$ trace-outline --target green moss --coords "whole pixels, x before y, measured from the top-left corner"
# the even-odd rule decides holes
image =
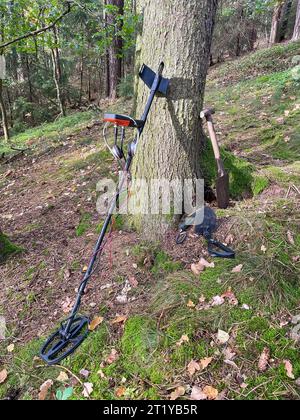
[[[230,194],[232,198],[237,199],[252,193],[252,188],[254,167],[247,162],[235,156],[222,148],[221,152],[225,167],[230,176]],[[211,145],[208,141],[202,153],[201,162],[201,166],[206,183],[210,185],[214,186],[217,178],[217,172],[216,163]]]
[[[9,240],[7,236],[0,232],[0,263],[2,263],[11,255],[22,252],[23,250],[22,248],[14,244]]]
[[[76,229],[76,236],[79,237],[85,234],[88,229],[90,228],[91,224],[91,220],[92,216],[88,213],[84,213],[81,218],[80,222]]]
[[[152,269],[152,273],[156,275],[162,272],[169,273],[175,272],[179,270],[182,266],[181,262],[176,262],[171,259],[170,256],[163,251],[161,251],[156,254],[154,262],[154,265]]]
[[[254,196],[258,196],[260,194],[266,189],[267,189],[269,185],[269,181],[266,177],[255,175],[253,179],[252,186],[252,191]]]

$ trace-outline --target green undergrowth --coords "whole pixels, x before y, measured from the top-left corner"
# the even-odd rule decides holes
[[[235,83],[244,80],[270,73],[282,71],[294,66],[293,61],[293,57],[299,54],[300,50],[300,42],[299,41],[286,44],[276,45],[270,48],[260,50],[241,58],[242,59],[235,60],[215,68],[212,73],[210,81],[215,83],[216,82],[220,84],[225,82]]]
[[[71,114],[65,117],[62,117],[51,123],[46,123],[42,125],[25,131],[25,132],[12,137],[10,141],[12,145],[20,148],[24,147],[28,147],[32,148],[34,143],[41,141],[61,141],[69,135],[78,132],[87,124],[92,121],[96,117],[95,112],[84,112]],[[4,144],[3,140],[0,140],[0,156],[2,153],[11,154],[12,152],[8,145]]]
[[[2,263],[11,255],[22,252],[22,248],[12,243],[7,236],[0,232],[0,263]]]

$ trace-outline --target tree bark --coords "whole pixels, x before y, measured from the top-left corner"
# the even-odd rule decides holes
[[[164,76],[171,79],[168,97],[155,99],[148,121],[138,147],[137,155],[133,165],[132,174],[132,179],[143,179],[149,182],[154,179],[165,179],[169,181],[191,179],[202,179],[202,174],[200,160],[205,140],[200,119],[200,113],[202,109],[206,78],[210,60],[211,45],[214,23],[218,0],[190,0],[186,2],[167,2],[163,0],[139,0],[138,6],[143,12],[143,31],[137,42],[136,59],[138,65],[144,63],[156,70],[161,60],[165,61],[165,69]],[[155,236],[163,234],[174,221],[171,217],[147,215],[136,218],[138,227],[142,229],[146,238],[151,239]],[[137,86],[137,99],[136,103],[137,113],[141,114],[145,105],[149,92],[141,82]]]
[[[279,42],[280,40],[280,23],[285,2],[285,0],[280,0],[276,3],[273,14],[271,30],[269,42],[270,45],[274,45],[274,44]]]
[[[66,116],[65,100],[65,96],[63,91],[62,82],[62,73],[59,50],[57,46],[58,44],[58,36],[56,27],[54,27],[53,31],[54,37],[54,41],[56,45],[55,47],[51,49],[51,53],[53,68],[53,77],[56,89],[58,106],[59,104],[60,113],[62,116]]]
[[[7,113],[5,103],[3,96],[3,81],[4,80],[0,79],[0,107],[2,118],[2,123],[5,141],[8,142],[9,142],[10,136],[9,131],[9,127]]]
[[[298,0],[297,12],[296,16],[296,20],[294,30],[292,41],[296,41],[300,39],[300,0]]]
[[[109,62],[109,97],[113,99],[117,98],[117,87],[122,77],[122,59],[123,41],[119,34],[119,33],[122,28],[122,22],[117,19],[117,15],[122,16],[124,13],[124,0],[108,0],[106,4],[115,6],[119,9],[117,13],[109,13],[107,17],[107,24],[108,24],[113,37],[112,42],[109,48],[109,56],[108,54]]]

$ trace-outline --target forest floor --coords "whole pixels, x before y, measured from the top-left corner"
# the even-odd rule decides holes
[[[197,276],[190,269],[202,256],[208,260],[204,241],[191,236],[182,248],[175,245],[176,230],[170,230],[162,243],[149,245],[135,232],[126,226],[125,218],[117,218],[101,263],[101,270],[97,270],[84,298],[82,311],[100,323],[74,355],[58,366],[46,367],[37,356],[42,342],[67,314],[75,297],[75,291],[90,256],[101,225],[96,208],[97,182],[118,170],[104,146],[98,116],[90,112],[76,114],[26,132],[13,140],[16,145],[27,145],[30,149],[20,156],[2,159],[0,169],[1,227],[23,250],[1,265],[0,316],[5,317],[7,329],[5,340],[0,341],[0,399],[38,399],[41,386],[46,383],[46,398],[53,399],[227,399],[300,399],[299,325],[300,321],[300,147],[300,89],[293,76],[293,57],[300,54],[300,43],[293,43],[262,51],[212,69],[208,78],[206,104],[216,107],[216,127],[222,141],[225,164],[231,171],[232,206],[227,210],[217,212],[221,222],[217,238],[233,247],[237,253],[236,261],[213,260],[214,265]],[[114,104],[103,103],[102,108],[128,112],[131,102],[120,101]],[[213,177],[210,165],[206,165],[208,176]],[[210,153],[208,160],[213,168],[214,163]],[[125,301],[120,305],[120,297],[125,295]]]

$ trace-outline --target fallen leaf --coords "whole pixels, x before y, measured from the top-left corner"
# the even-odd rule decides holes
[[[101,379],[105,379],[106,378],[104,373],[102,369],[99,369],[98,373],[97,371],[97,376],[98,374]]]
[[[119,316],[112,321],[111,320],[111,325],[122,323],[126,321],[127,320],[127,316],[125,315],[123,316]]]
[[[300,262],[300,256],[296,256],[292,258],[293,260],[293,262]]]
[[[211,386],[206,386],[203,390],[203,392],[207,397],[210,400],[214,400],[218,397],[219,393],[217,389],[216,389]]]
[[[84,389],[82,393],[84,397],[88,398],[92,393],[93,391],[93,384],[91,383],[85,383],[83,384],[84,388]]]
[[[113,364],[119,357],[118,352],[114,349],[112,349],[110,354],[106,360],[107,363],[109,364]]]
[[[242,271],[243,267],[243,265],[241,264],[237,266],[232,270],[232,273],[240,273]]]
[[[214,298],[213,296],[211,303],[210,303],[212,307],[219,306],[223,305],[225,303],[225,299],[223,297],[219,296],[215,296]]]
[[[227,347],[227,348],[223,350],[224,359],[227,360],[233,360],[236,355],[230,347]]]
[[[285,370],[286,368],[287,375],[289,378],[294,380],[295,378],[295,377],[293,373],[293,366],[289,360],[284,360]]]
[[[195,308],[195,306],[196,306],[192,300],[189,300],[187,304],[187,307],[190,308]]]
[[[91,323],[89,325],[89,329],[90,331],[94,331],[104,320],[104,318],[102,317],[95,317]]]
[[[205,394],[202,390],[202,389],[197,386],[193,386],[191,396],[191,400],[207,400],[208,398],[207,394]]]
[[[199,264],[200,264],[206,268],[213,268],[215,267],[215,263],[214,262],[210,263],[203,258],[201,258],[199,262]]]
[[[218,343],[224,345],[222,344],[226,344],[229,341],[230,337],[230,336],[227,332],[220,330],[219,330],[217,335],[217,339]]]
[[[192,376],[196,373],[195,372],[200,370],[201,368],[199,364],[199,363],[194,360],[192,360],[188,365],[187,369],[190,375]]]
[[[38,397],[39,400],[45,400],[47,396],[48,392],[51,388],[53,386],[53,382],[52,380],[48,380],[42,384],[40,388],[40,391]]]
[[[264,253],[268,252],[267,251],[267,249],[265,245],[262,245],[261,247],[261,251]]]
[[[69,378],[66,372],[62,371],[61,371],[59,375],[56,379],[58,382],[62,382],[63,383],[68,381],[69,379]]]
[[[181,346],[185,343],[189,342],[189,337],[186,335],[182,335],[182,336],[178,342],[177,341],[176,346],[180,347]]]
[[[295,242],[292,232],[288,231],[287,234],[288,241],[291,245],[295,245]]]
[[[73,308],[73,304],[70,298],[68,296],[65,301],[62,302],[62,308],[64,313],[67,314],[70,312],[71,312],[72,308]]]
[[[123,397],[126,391],[126,388],[124,387],[120,387],[118,388],[117,388],[115,393],[116,397],[120,398]]]
[[[234,293],[230,290],[229,290],[221,296],[224,299],[228,299],[230,305],[236,306],[238,305],[238,301]]]
[[[227,245],[233,244],[234,240],[234,236],[231,234],[230,234],[226,237],[225,242]]]
[[[250,310],[250,309],[249,305],[245,304],[243,304],[241,308],[244,310]]]
[[[200,363],[199,361],[202,370],[206,369],[211,363],[213,359],[212,357],[208,358],[205,358],[201,360],[200,359]]]
[[[199,276],[201,272],[202,272],[206,269],[205,268],[203,265],[197,264],[192,264],[191,267],[191,271],[197,276]]]
[[[6,369],[5,369],[1,371],[0,374],[0,384],[4,383],[6,380],[8,376],[8,373]]]
[[[270,358],[270,349],[265,347],[260,357],[258,365],[258,368],[260,372],[265,372],[267,369]]]
[[[15,347],[15,346],[16,345],[12,344],[8,346],[7,349],[8,352],[11,353],[14,351]]]
[[[178,387],[171,393],[170,397],[170,400],[176,400],[185,394],[186,391],[184,387],[180,386],[182,387]]]
[[[80,370],[79,374],[85,378],[86,379],[90,376],[90,372],[88,370],[84,369],[83,369],[81,370]]]
[[[138,283],[139,284],[135,277],[133,276],[132,276],[128,278],[128,280],[131,286],[134,288],[138,287]]]
[[[88,268],[88,266],[85,266],[82,268],[82,272],[85,273],[87,272]]]

